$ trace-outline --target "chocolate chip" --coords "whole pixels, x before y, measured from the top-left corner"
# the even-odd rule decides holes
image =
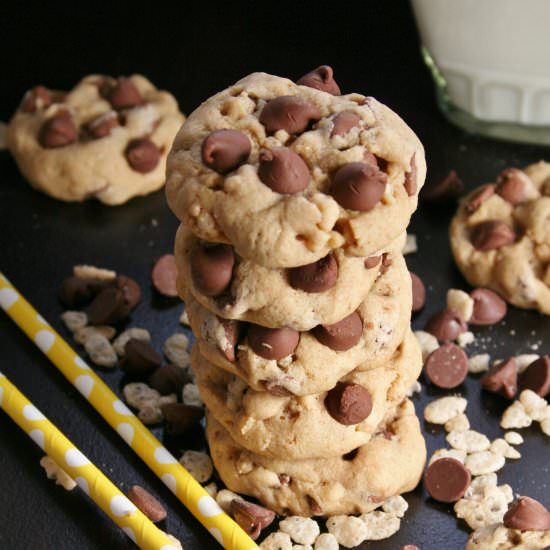
[[[487,373],[480,379],[481,386],[486,390],[493,393],[497,393],[508,399],[513,399],[517,392],[517,380],[518,382],[517,364],[514,358],[511,357],[498,364],[491,367]]]
[[[382,274],[386,273],[389,268],[393,263],[393,261],[389,254],[390,253],[383,253],[382,256],[382,264],[380,268],[380,273]]]
[[[97,294],[86,310],[89,323],[93,325],[101,325],[117,323],[127,315],[127,303],[125,299],[124,294],[120,289],[113,287],[107,287]]]
[[[424,484],[426,489],[432,498],[437,501],[447,503],[452,503],[458,501],[465,493],[470,483],[471,479],[470,473],[460,461],[453,458],[445,457],[435,461],[429,466],[425,475]]]
[[[221,174],[225,174],[235,169],[239,166],[247,161],[251,150],[251,144],[247,135],[239,131],[230,129],[222,129],[210,133],[203,141],[201,150],[202,160],[205,165]]]
[[[231,282],[233,268],[235,260],[233,250],[231,246],[223,244],[218,244],[213,246],[198,246],[193,249],[190,256],[191,274],[194,285],[199,292],[207,296],[217,296],[223,293],[227,289]]]
[[[288,389],[274,381],[268,381],[265,385],[266,391],[272,395],[280,397],[287,397],[293,395]]]
[[[456,387],[463,383],[468,373],[468,357],[462,349],[453,343],[447,343],[431,352],[426,359],[425,364],[424,371],[429,381],[437,387],[445,389],[451,389]]]
[[[387,180],[387,175],[370,164],[358,162],[353,162],[342,166],[338,169],[334,175],[330,189],[330,193],[334,198],[343,208],[360,211],[368,211],[375,207],[384,194]]]
[[[373,166],[381,169],[379,164],[378,162],[378,158],[368,150],[364,150],[363,155],[363,160],[364,162]]]
[[[139,138],[130,141],[125,150],[125,155],[128,163],[133,170],[142,173],[148,173],[155,169],[159,162],[161,157],[161,151],[152,141],[147,138]]]
[[[495,192],[499,195],[506,201],[514,205],[524,202],[527,198],[526,193],[526,187],[528,184],[529,178],[525,172],[515,168],[508,168],[500,173],[497,177]]]
[[[302,290],[309,293],[318,293],[327,291],[336,284],[338,277],[338,265],[333,255],[330,254],[316,262],[304,266],[293,268],[288,270],[289,283],[294,288]]]
[[[44,109],[50,106],[52,102],[51,94],[48,89],[43,86],[39,85],[28,91],[24,97],[20,109],[22,112],[29,113],[34,113],[38,109]]]
[[[336,351],[345,351],[355,346],[361,338],[363,331],[363,326],[361,318],[357,312],[354,312],[338,322],[330,325],[319,325],[312,329],[312,333],[320,343]]]
[[[481,288],[477,288],[469,294],[474,301],[473,313],[469,323],[476,325],[492,325],[502,320],[505,316],[507,312],[507,304],[499,295],[489,289]]]
[[[417,182],[417,172],[416,163],[415,159],[416,153],[414,153],[411,159],[409,171],[405,173],[404,186],[406,191],[409,196],[415,195],[418,187]]]
[[[237,321],[228,319],[218,318],[224,330],[226,347],[221,350],[228,361],[235,362],[236,358],[235,349],[240,335],[242,324]]]
[[[489,198],[495,193],[495,184],[489,184],[478,189],[470,196],[468,200],[466,205],[466,209],[471,213],[477,210],[481,205],[484,202]]]
[[[382,258],[382,256],[373,256],[366,258],[364,261],[364,265],[366,269],[371,269],[377,266],[380,262]]]
[[[543,531],[550,530],[550,512],[539,502],[527,496],[519,496],[515,501],[509,504],[508,511],[504,514],[503,521],[504,526],[509,529],[516,529],[524,531]]]
[[[474,226],[471,231],[471,242],[476,249],[482,251],[487,251],[497,249],[503,246],[509,245],[514,243],[516,239],[516,235],[513,229],[507,223],[497,220],[489,220],[480,223]]]
[[[310,180],[310,174],[308,166],[301,157],[289,148],[282,147],[269,150],[265,149],[260,152],[259,159],[258,175],[261,181],[268,187],[276,192],[290,194],[300,192],[307,188]]]
[[[458,176],[455,170],[451,170],[444,178],[424,190],[422,194],[422,199],[427,202],[435,204],[450,203],[454,202],[461,196],[464,191],[464,183]]]
[[[183,435],[192,428],[198,425],[204,415],[204,411],[202,407],[187,405],[180,403],[170,403],[160,406],[165,419],[165,433],[172,437],[178,437]]]
[[[370,415],[373,406],[371,394],[362,385],[351,383],[345,383],[339,382],[333,389],[328,392],[325,401],[325,406],[331,417],[341,424],[346,425],[354,425],[360,423]]]
[[[253,540],[258,538],[262,530],[271,524],[274,520],[276,515],[273,511],[258,505],[248,502],[244,500],[235,498],[230,502],[230,512],[234,519]]]
[[[333,128],[331,132],[331,137],[344,135],[350,131],[353,127],[359,127],[361,122],[361,118],[355,113],[348,111],[344,111],[334,116],[332,120],[333,124]],[[366,153],[372,155],[370,152],[366,151]]]
[[[426,294],[425,287],[421,279],[415,273],[411,272],[410,273],[412,284],[412,311],[416,312],[420,310],[424,307],[425,303],[425,296]]]
[[[520,376],[520,390],[530,389],[542,397],[544,397],[550,393],[550,358],[546,355],[536,360],[527,367]]]
[[[124,371],[129,374],[138,376],[149,375],[160,367],[162,361],[161,357],[148,342],[133,338],[125,344],[125,354],[121,362],[121,366]]]
[[[59,297],[62,304],[70,309],[80,307],[90,302],[95,295],[105,288],[114,284],[110,281],[72,276],[63,280],[61,287]]]
[[[174,254],[166,254],[157,260],[154,265],[152,271],[152,282],[154,287],[161,295],[169,297],[177,297],[178,295],[177,287],[176,283],[177,279],[177,269]]]
[[[104,94],[106,98],[110,103],[113,108],[118,110],[131,108],[140,105],[144,102],[143,98],[133,81],[129,78],[123,77],[119,77],[114,85],[104,88]]]
[[[321,507],[314,498],[309,495],[305,495],[307,501],[311,512],[312,517],[313,516],[321,516],[323,515],[323,511]]]
[[[87,126],[87,131],[90,136],[96,139],[102,138],[110,135],[112,129],[120,125],[118,115],[115,111],[109,111],[93,119]]]
[[[301,133],[306,130],[310,123],[321,119],[321,113],[317,106],[300,97],[294,96],[281,96],[269,101],[264,107],[261,113],[259,121],[265,126],[267,133],[273,133],[279,130],[284,130],[291,134]]]
[[[433,315],[428,321],[425,327],[426,331],[432,334],[440,341],[447,341],[454,340],[462,333],[468,330],[467,324],[459,317],[450,310],[446,309]]]
[[[143,488],[137,485],[133,485],[128,491],[127,495],[128,497],[142,513],[154,523],[160,522],[166,518],[167,514],[166,510],[164,507],[156,498]]]
[[[333,78],[333,69],[327,65],[322,65],[301,77],[296,83],[299,85],[307,86],[337,96],[341,95],[340,88]]]
[[[75,142],[78,136],[78,131],[71,114],[66,110],[62,110],[57,112],[54,116],[45,121],[38,133],[38,140],[41,146],[45,148],[56,148],[66,146]]]
[[[279,360],[293,353],[298,345],[300,338],[300,333],[287,327],[275,329],[269,328],[254,324],[250,324],[248,330],[248,344],[256,354],[266,359],[270,359]]]
[[[149,378],[148,385],[152,388],[156,390],[162,395],[166,395],[174,393],[180,395],[184,385],[191,382],[191,379],[186,370],[175,365],[170,364],[159,367]]]

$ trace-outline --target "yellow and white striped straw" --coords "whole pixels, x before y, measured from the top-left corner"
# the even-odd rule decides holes
[[[79,486],[125,533],[132,540],[143,550],[177,550],[165,534],[154,525],[107,477],[52,423],[0,372],[0,406],[22,430],[64,470],[70,475]]]
[[[259,548],[237,523],[224,513],[217,503],[193,477],[141,422],[64,340],[13,286],[0,271],[0,306],[39,348],[121,437],[163,482],[226,550],[259,550]]]

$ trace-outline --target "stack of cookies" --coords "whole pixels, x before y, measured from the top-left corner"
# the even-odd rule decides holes
[[[383,500],[416,487],[425,463],[425,447],[413,406],[405,397],[422,369],[421,352],[410,327],[412,293],[410,276],[401,253],[409,220],[425,177],[424,149],[415,135],[397,115],[374,99],[357,94],[342,95],[329,66],[322,66],[296,82],[262,73],[252,74],[206,101],[188,118],[176,138],[168,160],[167,193],[170,206],[182,223],[175,238],[178,284],[196,339],[192,354],[192,366],[207,410],[207,436],[215,467],[229,489],[258,498],[266,506],[281,514],[324,515],[363,513],[378,507]]]

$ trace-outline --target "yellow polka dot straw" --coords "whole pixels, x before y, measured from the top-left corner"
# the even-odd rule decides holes
[[[259,548],[237,523],[229,517],[208,494],[204,489],[110,389],[25,299],[0,271],[0,306],[40,349],[134,451],[164,483],[226,550],[259,550]]]
[[[83,454],[0,372],[0,406],[33,441],[51,457],[64,470],[70,475],[79,486],[125,533],[132,540],[143,550],[177,550],[165,534],[160,530]]]

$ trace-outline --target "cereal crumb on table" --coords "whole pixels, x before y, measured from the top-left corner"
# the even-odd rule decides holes
[[[46,472],[48,479],[54,480],[56,484],[62,486],[67,491],[73,490],[76,486],[76,482],[70,477],[68,473],[63,470],[52,457],[46,455],[40,459],[40,464]]]
[[[102,280],[107,281],[116,279],[117,273],[114,271],[109,269],[101,268],[95,266],[84,264],[79,265],[75,265],[73,268],[73,272],[74,276],[81,278],[88,278]]]
[[[213,465],[209,456],[205,453],[191,450],[186,450],[179,461],[199,483],[204,483],[213,475]]]
[[[300,544],[313,544],[315,540],[320,533],[320,530],[318,524],[310,518],[295,516],[290,516],[279,522],[279,528],[280,530],[289,534],[293,541]]]

